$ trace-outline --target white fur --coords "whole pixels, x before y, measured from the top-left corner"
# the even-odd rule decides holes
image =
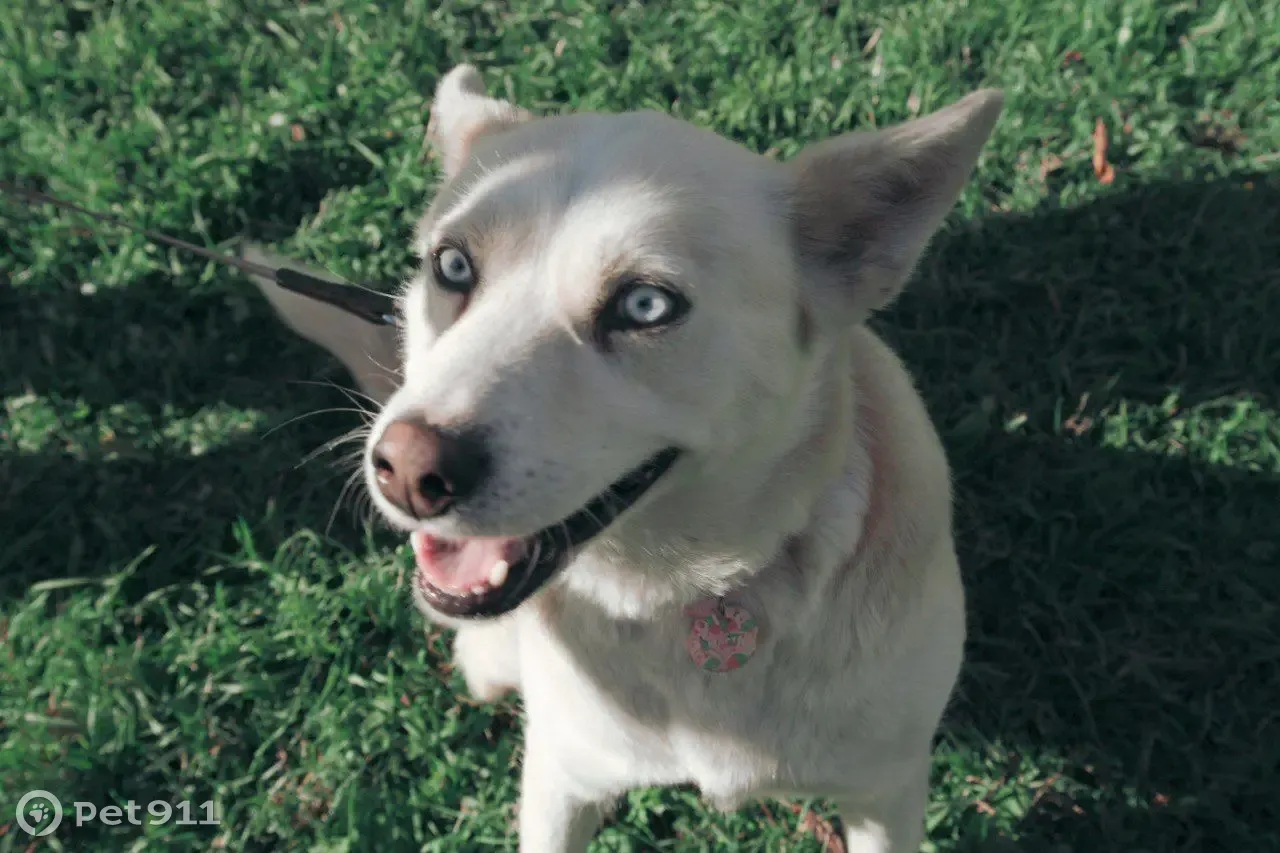
[[[939,439],[902,363],[862,322],[895,296],[963,185],[1000,111],[1000,94],[986,91],[901,128],[832,139],[783,166],[659,113],[538,118],[484,95],[476,70],[463,66],[444,77],[433,106],[432,136],[443,157],[445,181],[417,233],[424,258],[444,236],[467,240],[482,282],[468,304],[436,287],[426,265],[403,293],[402,385],[389,397],[372,433],[407,413],[441,424],[487,426],[497,461],[491,482],[453,513],[422,525],[437,536],[528,535],[569,515],[622,474],[668,444],[687,450],[677,465],[547,587],[509,615],[484,623],[432,617],[457,627],[455,657],[478,698],[519,689],[528,716],[519,831],[523,853],[583,851],[611,798],[632,787],[691,782],[724,808],[767,796],[819,795],[840,804],[853,853],[907,853],[920,847],[932,736],[957,678],[965,635],[964,602],[952,537],[950,475]],[[694,306],[686,321],[657,335],[618,339],[606,352],[592,337],[593,314],[618,270],[651,275],[680,287]],[[729,592],[761,621],[760,649],[742,669],[726,674],[703,673],[687,658],[684,604]],[[389,522],[406,530],[418,525],[378,496],[374,497]],[[338,326],[325,345],[342,353]]]

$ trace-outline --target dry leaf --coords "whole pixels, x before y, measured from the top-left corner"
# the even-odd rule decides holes
[[[1087,416],[1073,415],[1064,420],[1063,427],[1074,436],[1079,437],[1089,430],[1093,425],[1093,420]]]
[[[1198,147],[1216,150],[1227,156],[1239,155],[1247,139],[1239,127],[1230,123],[1231,114],[1225,110],[1219,113],[1220,120],[1211,116],[1203,117],[1198,126],[1192,133],[1192,143]]]
[[[306,135],[304,129],[300,124],[294,123],[291,127],[291,137],[294,142],[300,142],[304,140]]]
[[[1088,404],[1090,395],[1086,391],[1079,399],[1074,413],[1065,419],[1063,423],[1064,429],[1077,437],[1088,431],[1093,425],[1093,420],[1085,414]]]
[[[812,811],[807,811],[801,819],[800,824],[800,829],[813,835],[822,847],[825,853],[846,853],[846,847],[841,834],[832,824]],[[804,810],[803,806],[793,803],[790,808],[797,815],[801,814]]]
[[[883,34],[883,30],[877,26],[862,48],[862,53],[864,56],[870,53],[876,47]]]
[[[1107,156],[1109,141],[1107,129],[1103,120],[1099,118],[1096,122],[1093,134],[1093,151],[1092,162],[1095,175],[1101,184],[1108,185],[1114,181],[1115,175],[1114,167],[1108,161]]]
[[[1043,157],[1040,164],[1039,171],[1041,181],[1045,181],[1049,175],[1061,169],[1064,164],[1062,158],[1055,154],[1050,153]]]

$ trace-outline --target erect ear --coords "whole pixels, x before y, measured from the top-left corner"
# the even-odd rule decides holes
[[[457,174],[465,163],[476,139],[485,134],[507,129],[532,117],[530,113],[505,101],[489,97],[486,93],[480,73],[473,65],[462,64],[455,67],[442,77],[437,86],[431,108],[431,114],[427,129],[427,138],[440,157],[444,177],[451,178]]]
[[[851,133],[808,147],[791,164],[790,204],[802,269],[820,290],[816,297],[822,306],[837,309],[837,316],[861,318],[893,301],[902,289],[931,238],[959,196],[1002,109],[1003,97],[999,90],[982,90],[927,116],[881,131]]]
[[[249,275],[271,303],[284,322],[298,334],[325,349],[338,359],[351,374],[359,390],[380,405],[395,391],[399,383],[399,344],[396,326],[373,323],[363,316],[329,297],[319,298],[290,290],[265,277]],[[355,291],[355,285],[345,284],[330,274],[312,269],[268,252],[254,244],[243,244],[239,254],[245,260],[271,268],[306,272],[308,276],[337,284]],[[387,306],[394,304],[388,297]]]

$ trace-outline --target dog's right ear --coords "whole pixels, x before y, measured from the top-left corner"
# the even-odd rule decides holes
[[[455,67],[442,77],[437,86],[431,108],[431,114],[427,129],[427,139],[439,156],[443,173],[446,179],[454,177],[466,162],[474,142],[482,135],[507,129],[531,118],[528,111],[487,95],[480,73],[474,66],[463,64]]]
[[[357,388],[380,407],[399,385],[399,341],[395,326],[376,324],[339,305],[287,289],[267,278],[250,274],[252,279],[285,323],[299,335],[325,349],[340,361],[355,381]],[[245,243],[240,250],[240,258],[257,264],[277,269],[296,269],[316,278],[341,284],[340,280],[324,272],[307,268],[298,263],[266,251],[259,246]]]

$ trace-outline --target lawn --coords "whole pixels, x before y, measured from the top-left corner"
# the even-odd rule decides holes
[[[465,58],[482,66],[491,87],[536,110],[657,108],[688,118],[780,159],[827,135],[900,121],[987,84],[1006,88],[1007,109],[969,189],[901,302],[876,322],[914,370],[955,465],[959,545],[970,596],[969,663],[937,744],[929,851],[1280,851],[1280,0],[1073,2],[653,2],[232,0],[8,0],[0,9],[0,180],[22,182],[206,245],[248,235],[354,280],[390,290],[408,269],[407,236],[438,175],[422,151],[425,98],[444,69]],[[361,422],[334,363],[284,331],[243,276],[66,213],[0,204],[0,850],[512,851],[519,706],[472,703],[448,663],[446,635],[425,632],[406,597],[410,555],[343,486],[349,466],[324,443]],[[641,791],[627,797],[593,851],[822,851],[824,803],[774,803],[725,816],[706,807],[691,790]],[[94,804],[217,802],[218,825],[69,825],[33,841],[11,820],[18,797],[35,787]],[[1105,164],[1092,162],[1099,121],[1110,139]]]

